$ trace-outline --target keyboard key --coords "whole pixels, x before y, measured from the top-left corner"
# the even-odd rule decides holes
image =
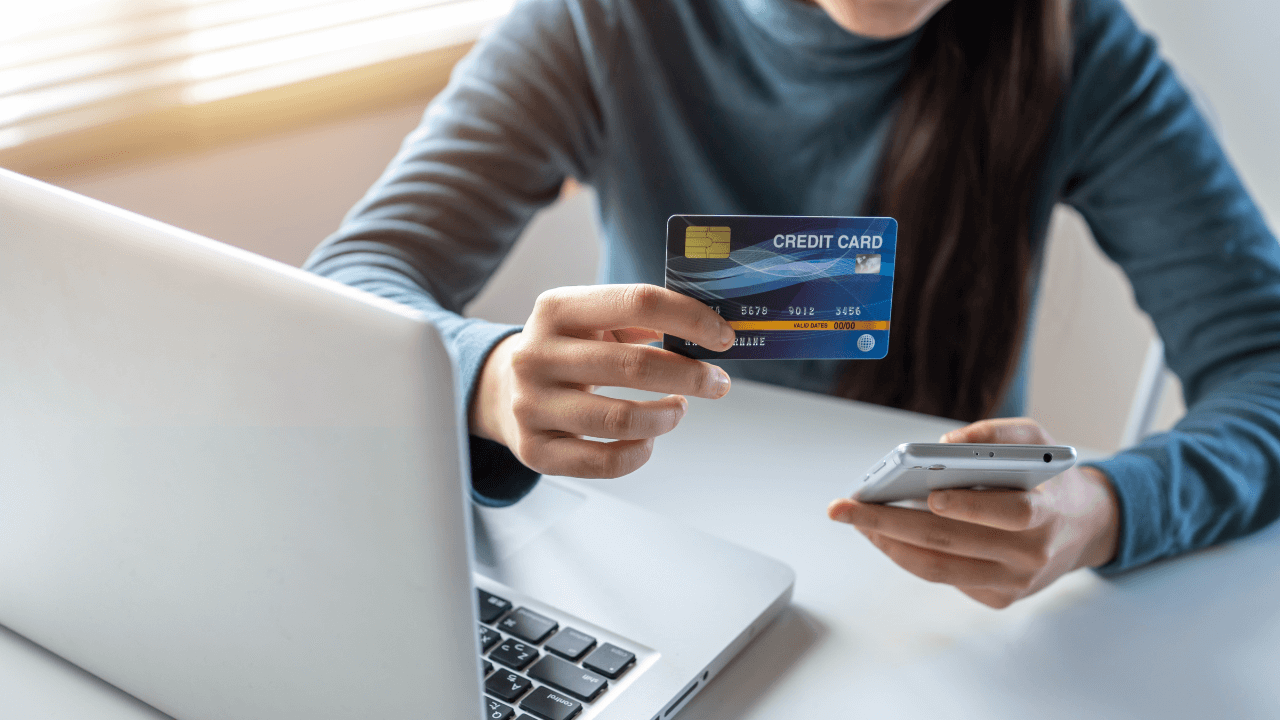
[[[486,697],[484,704],[485,711],[482,717],[488,720],[508,720],[514,716],[515,712],[512,708],[497,701]]]
[[[528,674],[533,679],[558,688],[580,700],[590,702],[600,695],[609,685],[603,676],[577,666],[558,657],[547,655],[529,669]]]
[[[516,670],[522,670],[539,657],[539,651],[524,643],[509,639],[502,642],[489,654],[489,658],[498,663]]]
[[[495,668],[493,664],[486,659],[483,663],[484,675],[486,676],[493,672]]]
[[[506,612],[511,609],[512,605],[509,601],[489,593],[483,590],[478,590],[479,600],[479,609],[480,621],[487,624],[491,624]]]
[[[490,628],[483,626],[479,626],[479,636],[481,652],[486,652],[501,639],[501,635]]]
[[[557,629],[558,623],[551,619],[530,610],[521,606],[504,619],[498,626],[503,630],[520,638],[536,644],[540,643],[551,633]]]
[[[527,679],[511,672],[504,671],[495,674],[487,679],[484,686],[486,692],[504,701],[512,702],[518,699],[532,687],[532,683]]]
[[[596,644],[596,639],[573,628],[565,628],[558,633],[546,644],[545,649],[573,661],[577,661]]]
[[[583,661],[583,666],[600,674],[610,679],[616,679],[626,671],[635,661],[635,655],[629,652],[609,643],[604,643]]]
[[[545,720],[569,720],[580,713],[582,705],[557,691],[544,687],[537,687],[520,704],[519,708]]]

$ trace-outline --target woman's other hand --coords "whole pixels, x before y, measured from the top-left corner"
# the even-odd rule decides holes
[[[648,345],[668,333],[720,352],[732,346],[735,331],[716,312],[695,299],[653,285],[637,284],[561,288],[541,294],[523,331],[505,339],[494,348],[481,371],[469,418],[472,433],[506,444],[523,464],[542,474],[611,479],[632,472],[649,459],[655,437],[673,429],[688,410],[685,395],[715,399],[727,394],[730,384],[727,374],[717,367]],[[621,400],[593,394],[596,386],[626,387],[663,393],[668,397],[650,401]],[[604,438],[612,442],[596,442],[583,437]]]
[[[974,599],[994,608],[1003,608],[1042,589],[1062,575],[1078,568],[1102,566],[1114,557],[1119,529],[1119,509],[1115,493],[1106,477],[1094,468],[1074,467],[1029,491],[997,490],[937,490],[928,495],[929,512],[839,499],[829,504],[828,515],[831,519],[852,524],[895,563],[925,580],[953,585]],[[1023,444],[1055,444],[1047,432],[1031,419],[984,420],[944,435],[941,442]]]

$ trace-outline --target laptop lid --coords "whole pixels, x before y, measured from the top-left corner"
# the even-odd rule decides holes
[[[178,718],[475,718],[480,699],[462,446],[449,359],[434,329],[411,311],[327,280],[11,173],[0,174],[0,623]]]

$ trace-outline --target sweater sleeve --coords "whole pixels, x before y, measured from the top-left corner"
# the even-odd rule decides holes
[[[1111,479],[1121,503],[1119,554],[1102,572],[1118,571],[1237,537],[1263,527],[1280,515],[1280,248],[1193,101],[1155,47],[1114,0],[1089,0],[1078,15],[1076,73],[1064,120],[1064,136],[1072,158],[1063,197],[1087,220],[1101,248],[1129,276],[1138,305],[1151,317],[1165,345],[1167,364],[1182,381],[1189,412],[1170,432],[1156,435],[1095,465]]]
[[[602,140],[601,117],[589,77],[596,66],[587,60],[597,50],[584,44],[583,18],[562,0],[533,0],[521,3],[458,64],[446,89],[430,103],[419,126],[409,135],[383,175],[348,214],[339,229],[314,251],[303,267],[311,271],[416,308],[438,327],[456,363],[459,401],[469,408],[482,364],[497,342],[521,328],[462,317],[463,308],[478,294],[536,210],[554,201],[566,176],[587,180]],[[538,477],[502,445],[472,435],[470,445],[473,498],[482,504],[499,505],[515,502],[532,488]]]

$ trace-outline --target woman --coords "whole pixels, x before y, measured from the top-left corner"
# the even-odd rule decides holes
[[[718,315],[689,298],[663,290],[664,221],[670,214],[889,215],[900,220],[892,348],[880,362],[805,361],[723,364],[735,375],[970,421],[944,440],[958,442],[1051,442],[1033,421],[1004,419],[1021,413],[1029,317],[1049,214],[1056,201],[1070,203],[1084,215],[1103,249],[1123,267],[1164,340],[1169,365],[1182,379],[1191,410],[1177,428],[1107,460],[1078,467],[1031,492],[939,492],[929,498],[931,513],[835,501],[828,515],[857,527],[902,567],[929,580],[950,583],[988,606],[1003,607],[1081,566],[1120,570],[1249,532],[1280,514],[1280,249],[1184,89],[1115,0],[576,0],[531,0],[520,5],[462,64],[379,182],[308,262],[317,272],[420,308],[441,328],[459,361],[469,414],[475,499],[490,504],[513,503],[544,473],[614,478],[646,462],[656,436],[672,430],[687,409],[683,394],[717,399],[730,388],[725,371],[645,345],[665,331],[714,349],[728,347],[734,333]],[[592,184],[600,197],[608,285],[544,293],[523,329],[459,317],[535,210],[554,200],[567,176]],[[671,393],[661,400],[628,403],[591,394],[601,384]]]

